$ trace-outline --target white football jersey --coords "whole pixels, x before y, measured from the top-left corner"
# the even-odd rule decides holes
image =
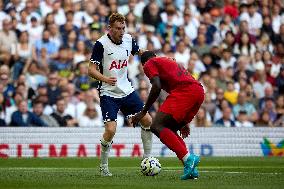
[[[96,42],[93,48],[93,52],[90,61],[100,66],[100,72],[104,75],[108,77],[117,77],[117,82],[115,86],[112,86],[104,82],[101,82],[100,91],[101,96],[105,95],[110,96],[116,98],[121,98],[126,96],[133,92],[134,90],[127,76],[128,72],[127,72],[130,54],[134,55],[140,50],[136,42],[132,37],[132,36],[128,34],[124,34],[121,43],[118,44],[112,41],[109,35],[106,34],[99,38]]]

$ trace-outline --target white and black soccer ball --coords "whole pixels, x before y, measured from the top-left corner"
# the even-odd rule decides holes
[[[149,157],[144,159],[143,159],[141,163],[141,172],[146,176],[154,176],[160,173],[161,169],[161,165],[158,159],[154,157]]]

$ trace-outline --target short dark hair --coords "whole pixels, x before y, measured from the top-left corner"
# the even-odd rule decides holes
[[[151,58],[156,57],[156,54],[152,51],[146,51],[142,53],[141,58],[141,63],[144,64]]]

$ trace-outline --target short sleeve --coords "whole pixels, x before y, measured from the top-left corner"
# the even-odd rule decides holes
[[[138,53],[139,52],[139,48],[138,44],[134,38],[132,38],[132,49],[131,54],[134,55]]]
[[[153,59],[149,59],[151,60],[148,60],[145,64],[143,68],[144,70],[144,72],[149,79],[153,79],[152,78],[159,75],[158,69],[156,64],[154,60]]]
[[[96,42],[93,48],[92,54],[90,59],[90,63],[91,62],[98,65],[102,64],[104,49],[102,44],[100,43],[102,42],[97,41]]]

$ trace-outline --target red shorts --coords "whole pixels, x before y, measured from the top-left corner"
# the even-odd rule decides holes
[[[202,86],[198,84],[194,84],[184,87],[178,88],[171,92],[166,99],[162,105],[160,106],[159,111],[165,113],[172,115],[175,120],[179,123],[187,123],[191,122],[194,117],[197,113],[200,107],[204,100],[204,90]]]

